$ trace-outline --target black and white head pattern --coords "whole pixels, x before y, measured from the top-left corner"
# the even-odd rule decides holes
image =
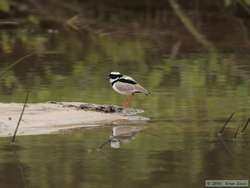
[[[120,74],[122,73],[116,72],[111,72],[109,75],[109,80],[111,84],[112,82],[112,86],[115,82],[119,81],[120,82],[131,84],[137,84],[137,82],[132,78],[128,76],[124,75]]]
[[[110,83],[114,83],[112,82],[116,81],[123,76],[121,73],[117,72],[111,72],[109,75],[109,79]]]

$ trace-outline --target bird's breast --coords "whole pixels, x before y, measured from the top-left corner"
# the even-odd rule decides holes
[[[117,83],[113,84],[112,88],[118,93],[122,95],[130,95],[134,92],[132,90],[125,87],[126,86],[121,86],[121,83],[119,87],[118,84],[119,86],[119,82],[115,82]]]

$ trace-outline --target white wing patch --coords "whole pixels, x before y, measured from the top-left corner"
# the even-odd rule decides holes
[[[132,77],[125,75],[121,77],[122,79],[131,80],[135,82],[137,81],[132,78]]]

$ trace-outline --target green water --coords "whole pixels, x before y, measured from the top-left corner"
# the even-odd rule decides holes
[[[245,53],[240,54],[229,50],[225,53],[218,53],[218,61],[211,61],[210,55],[206,51],[178,55],[175,59],[171,59],[168,54],[164,53],[154,40],[139,36],[122,36],[102,34],[81,34],[60,31],[56,33],[36,32],[24,30],[0,31],[1,42],[0,69],[3,69],[13,62],[34,50],[35,55],[18,64],[5,74],[0,81],[0,102],[23,102],[27,89],[31,90],[30,102],[61,101],[77,101],[106,104],[121,104],[124,97],[114,92],[106,78],[110,71],[117,71],[132,76],[151,92],[150,96],[136,96],[131,106],[145,110],[144,115],[151,118],[150,123],[130,125],[134,127],[143,127],[142,131],[137,134],[127,142],[122,143],[119,149],[111,148],[108,143],[101,150],[97,148],[107,140],[112,133],[112,127],[73,130],[60,133],[55,135],[23,136],[17,138],[17,148],[9,147],[9,138],[0,138],[0,187],[6,188],[39,187],[43,188],[68,187],[80,188],[109,187],[204,187],[205,179],[249,179],[250,165],[249,137],[250,133],[249,128],[234,140],[232,138],[237,126],[250,116],[250,76],[249,54]],[[228,126],[223,137],[223,141],[216,136],[226,118],[233,112],[237,112],[232,121]]]

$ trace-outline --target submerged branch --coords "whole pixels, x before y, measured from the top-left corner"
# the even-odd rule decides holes
[[[111,139],[110,138],[108,139],[99,146],[98,149],[102,149],[103,147],[109,143],[110,143]]]
[[[240,129],[244,124],[243,122],[243,124],[239,124],[236,130],[233,138],[236,139]]]
[[[250,121],[250,118],[248,118],[247,122],[246,122],[241,131],[242,134],[246,129]]]
[[[218,133],[220,135],[223,133],[227,125],[231,120],[233,117],[235,113],[236,112],[233,112],[226,121],[221,129]]]
[[[178,17],[185,27],[192,35],[202,46],[208,50],[210,54],[210,58],[212,62],[217,62],[217,51],[215,46],[201,33],[197,30],[192,22],[187,16],[176,1],[177,0],[169,0],[169,3],[172,8]]]
[[[246,3],[241,0],[236,0],[244,9],[248,14],[249,16],[250,14],[250,8],[245,4]]]
[[[224,139],[223,138],[223,137],[218,136],[218,139],[221,144],[225,150],[229,155],[231,158],[232,156],[232,152],[227,145]]]

